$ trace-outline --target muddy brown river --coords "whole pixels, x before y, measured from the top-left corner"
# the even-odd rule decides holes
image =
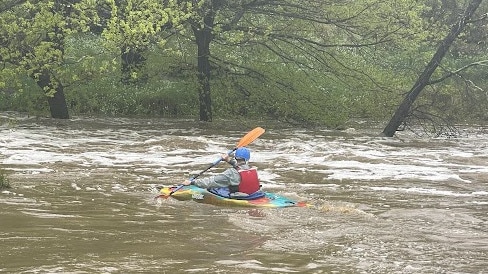
[[[6,172],[12,188],[0,190],[0,273],[488,273],[488,128],[466,127],[458,138],[422,138],[404,131],[394,138],[378,138],[382,126],[366,128],[363,124],[344,131],[298,129],[262,122],[242,122],[219,121],[209,124],[186,120],[157,119],[77,118],[66,121],[28,117],[15,113],[0,113],[0,168]],[[252,165],[257,166],[264,190],[313,204],[312,208],[256,209],[225,207],[165,199],[155,199],[158,186],[176,184],[208,167],[221,153],[229,150],[249,131],[259,125],[267,131],[250,145]],[[225,164],[210,169],[202,177],[223,171]]]

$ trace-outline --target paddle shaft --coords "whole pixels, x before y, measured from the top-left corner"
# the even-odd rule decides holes
[[[222,161],[222,158],[221,158],[217,160],[204,170],[202,171],[198,174],[190,178],[190,181],[192,181],[210,169],[215,166]],[[170,196],[174,193],[180,189],[185,185],[182,184],[180,185],[170,192],[168,196]],[[238,148],[234,148],[236,149],[230,150],[227,154],[229,155]]]
[[[195,179],[207,171],[211,168],[215,166],[220,163],[223,159],[222,157],[220,158],[214,162],[208,167],[204,170],[200,172],[200,173],[192,177],[190,180],[194,180]],[[227,155],[231,155],[237,148],[237,147],[232,150],[230,150],[227,154]]]

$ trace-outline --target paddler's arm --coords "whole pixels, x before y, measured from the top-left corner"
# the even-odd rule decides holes
[[[236,181],[238,185],[240,179],[239,175],[236,179],[236,174],[228,170],[227,169],[224,173],[206,178],[202,179],[185,180],[182,184],[185,185],[195,185],[202,188],[209,188],[224,187],[229,186],[229,181],[234,182],[232,181]],[[221,154],[221,160],[226,162],[234,167],[236,166],[237,162],[234,158],[229,156],[229,154]]]
[[[232,169],[228,169],[222,173],[214,176],[211,176],[206,178],[198,179],[194,179],[193,181],[187,180],[186,180],[181,184],[186,185],[193,185],[197,186],[201,188],[211,188],[228,187],[231,183],[232,185],[234,181],[239,182],[240,178],[238,172],[234,170],[231,168]]]

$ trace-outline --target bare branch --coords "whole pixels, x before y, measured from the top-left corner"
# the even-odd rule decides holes
[[[488,66],[488,60],[482,60],[484,61],[475,62],[462,67],[455,71],[450,72],[446,75],[438,79],[434,80],[428,82],[428,85],[432,85],[443,81],[453,76],[457,75],[461,72],[475,66]]]

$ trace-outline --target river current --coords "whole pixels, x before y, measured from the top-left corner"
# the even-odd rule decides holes
[[[66,121],[29,117],[14,113],[0,113],[0,167],[7,174],[11,187],[0,191],[0,273],[367,273],[488,273],[488,128],[464,127],[456,138],[422,138],[404,131],[393,138],[377,137],[382,128],[366,127],[361,124],[347,130],[303,129],[256,121],[200,123],[192,120],[117,118],[76,118]],[[259,125],[267,131],[250,145],[252,165],[257,166],[264,190],[314,205],[309,208],[254,209],[225,207],[155,198],[158,186],[176,184],[205,169],[223,153],[234,147],[241,137]],[[222,164],[201,175],[208,176],[221,172],[226,166]]]

